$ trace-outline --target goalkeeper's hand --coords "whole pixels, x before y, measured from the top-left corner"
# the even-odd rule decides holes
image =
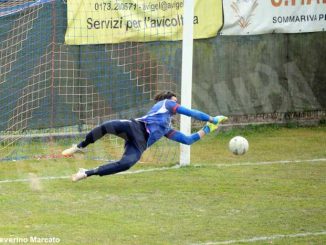
[[[228,120],[228,117],[227,117],[220,115],[221,116],[217,116],[213,118],[213,122],[211,123],[212,122],[207,122],[205,126],[203,128],[203,132],[204,130],[205,134],[207,134],[214,131],[218,129],[220,123],[224,122]]]
[[[212,122],[213,124],[218,125],[223,122],[228,120],[228,117],[221,115],[213,117],[213,121]]]

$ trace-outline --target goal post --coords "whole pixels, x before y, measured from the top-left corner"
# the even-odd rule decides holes
[[[192,98],[192,88],[193,54],[193,32],[194,4],[194,0],[184,0],[184,24],[183,29],[182,62],[182,68],[181,91],[181,104],[187,108],[191,108]],[[190,165],[191,148],[189,145],[180,144],[180,166]],[[191,118],[183,115],[181,115],[180,122],[180,131],[188,135],[191,133]]]

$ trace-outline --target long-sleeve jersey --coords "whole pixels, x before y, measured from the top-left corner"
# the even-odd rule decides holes
[[[165,136],[172,140],[180,142],[186,144],[191,144],[199,139],[200,137],[198,133],[193,134],[190,136],[186,136],[180,132],[172,129],[171,120],[173,116],[177,113],[192,117],[198,120],[205,121],[209,121],[210,116],[200,111],[184,107],[172,100],[166,99],[156,103],[146,115],[140,118],[136,119],[145,123],[146,129],[149,134],[147,145],[148,148],[162,137]]]

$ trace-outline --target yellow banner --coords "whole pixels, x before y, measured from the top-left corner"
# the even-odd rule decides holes
[[[118,43],[128,41],[147,42],[161,40],[182,40],[182,29],[184,20],[183,15],[183,10],[184,2],[180,0],[80,0],[67,0],[67,30],[65,36],[65,43],[71,45]],[[222,5],[222,0],[195,0],[194,35],[194,39],[207,38],[216,36],[223,24]]]

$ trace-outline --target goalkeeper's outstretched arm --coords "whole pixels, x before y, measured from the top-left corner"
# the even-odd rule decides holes
[[[215,121],[214,118],[205,113],[198,110],[193,109],[189,109],[181,105],[177,107],[175,111],[176,113],[188,116],[198,120],[207,122],[211,122],[215,124],[217,123],[216,119]]]
[[[168,100],[166,105],[168,109],[169,110],[173,113],[175,114],[176,113],[188,116],[198,120],[206,122],[210,122],[214,124],[218,124],[224,120],[226,120],[224,116],[217,116],[213,117],[205,113],[198,110],[193,109],[189,109],[179,104],[172,100]]]
[[[207,134],[214,131],[218,128],[218,125],[213,124],[208,122],[204,127],[197,132],[190,135],[186,135],[179,131],[171,129],[165,136],[166,137],[169,139],[183,144],[190,145],[196,142]]]

